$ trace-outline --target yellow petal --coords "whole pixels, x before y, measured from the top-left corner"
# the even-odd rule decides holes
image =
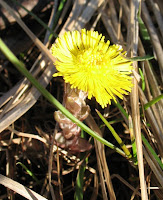
[[[105,37],[100,34],[96,31],[89,31],[85,29],[82,29],[80,34],[78,31],[67,32],[62,36],[56,40],[56,42],[51,49],[52,53],[57,59],[55,64],[58,72],[53,75],[55,77],[62,76],[66,83],[70,83],[72,88],[77,88],[84,91],[88,93],[88,99],[95,97],[96,100],[103,108],[107,106],[107,104],[111,104],[111,100],[116,101],[115,95],[122,99],[124,95],[128,94],[131,90],[132,86],[132,79],[130,76],[132,68],[132,62],[125,59],[125,53],[120,45],[115,45],[109,46],[111,41],[104,42]]]

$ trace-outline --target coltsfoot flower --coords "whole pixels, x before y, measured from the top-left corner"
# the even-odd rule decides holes
[[[112,99],[116,102],[115,96],[117,96],[123,100],[123,95],[127,95],[131,91],[132,85],[132,79],[130,75],[132,68],[132,62],[127,60],[125,57],[126,52],[123,52],[122,46],[116,45],[111,45],[109,40],[106,42],[104,41],[105,37],[100,34],[96,31],[89,31],[85,29],[82,29],[80,34],[78,31],[66,32],[65,31],[64,35],[57,39],[56,43],[52,46],[51,50],[53,55],[57,58],[55,65],[58,72],[53,75],[54,77],[58,76],[62,76],[66,83],[70,83],[71,88],[76,88],[83,91],[87,92],[89,100],[94,96],[96,100],[103,108],[110,104]]]

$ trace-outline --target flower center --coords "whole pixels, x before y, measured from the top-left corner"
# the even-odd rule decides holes
[[[93,51],[92,49],[87,49],[89,50],[84,50],[80,52],[77,56],[77,59],[79,63],[79,65],[85,67],[83,68],[92,69],[98,69],[100,68],[103,61],[103,56],[101,52],[97,51]]]

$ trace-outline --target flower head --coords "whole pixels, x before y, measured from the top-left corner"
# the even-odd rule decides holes
[[[126,52],[121,52],[123,51],[122,47],[118,45],[114,45],[110,46],[110,41],[104,42],[105,37],[100,34],[96,31],[86,31],[86,29],[82,29],[80,34],[78,31],[66,32],[65,31],[64,35],[57,39],[56,43],[52,46],[51,50],[53,55],[57,58],[55,65],[58,72],[53,75],[54,77],[58,76],[62,76],[66,83],[70,83],[72,88],[77,88],[84,91],[88,93],[88,99],[95,97],[96,100],[103,108],[107,106],[107,104],[111,104],[111,99],[116,100],[115,95],[122,99],[124,94],[128,94],[131,90],[132,85],[130,76],[132,67],[132,62],[127,60],[125,57]]]

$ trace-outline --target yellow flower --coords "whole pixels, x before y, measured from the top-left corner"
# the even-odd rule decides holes
[[[107,106],[107,104],[111,104],[111,99],[116,100],[115,95],[122,99],[124,94],[128,94],[131,90],[132,85],[130,76],[132,68],[132,62],[127,60],[125,57],[126,52],[121,52],[123,51],[122,47],[118,45],[114,45],[110,46],[110,41],[104,42],[105,37],[100,34],[96,31],[87,31],[84,29],[82,29],[80,34],[78,31],[66,32],[65,31],[64,35],[57,39],[56,43],[51,46],[52,53],[57,59],[55,65],[58,72],[53,75],[54,77],[58,76],[62,76],[66,83],[70,83],[71,88],[77,88],[84,91],[88,93],[88,99],[95,97],[96,100],[103,108]]]

